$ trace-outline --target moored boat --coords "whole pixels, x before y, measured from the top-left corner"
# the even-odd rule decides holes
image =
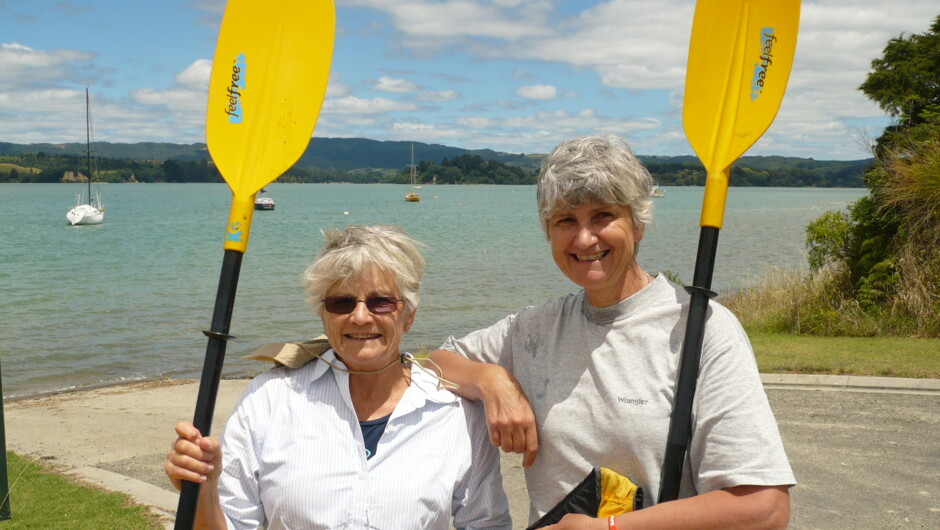
[[[412,143],[411,150],[411,162],[410,166],[411,178],[411,184],[414,189],[420,189],[420,186],[416,186],[416,166],[414,163],[414,147]],[[410,192],[405,195],[405,201],[410,202],[419,202],[421,199],[419,194],[413,191]]]
[[[93,178],[92,158],[90,149],[91,141],[91,125],[89,91],[86,87],[86,140],[87,168],[88,172],[87,179],[88,188],[87,193],[87,201],[83,201],[82,193],[76,196],[76,205],[66,213],[66,217],[71,226],[82,225],[95,225],[103,223],[104,215],[104,208],[99,194],[93,197],[91,186]]]
[[[89,204],[82,204],[81,193],[76,198],[76,206],[67,212],[66,217],[71,225],[91,225],[103,223],[104,211]]]
[[[263,195],[268,191],[266,189],[262,188],[259,193],[259,196],[255,199],[254,206],[254,210],[274,210],[276,205],[275,201],[271,198]]]
[[[276,205],[275,201],[272,199],[267,197],[263,197],[255,200],[254,207],[255,210],[274,210]]]

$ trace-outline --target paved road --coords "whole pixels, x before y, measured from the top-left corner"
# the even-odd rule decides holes
[[[791,463],[800,485],[791,490],[791,529],[908,529],[921,528],[940,529],[940,393],[913,394],[872,390],[863,392],[788,386],[767,389]],[[518,458],[511,456],[503,460],[506,490],[511,496],[514,522],[525,523],[527,516],[527,499]]]
[[[792,505],[791,529],[827,529],[940,528],[940,395],[928,395],[820,390],[767,389],[799,485],[791,491]]]

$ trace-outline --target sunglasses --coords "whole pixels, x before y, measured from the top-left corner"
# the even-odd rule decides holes
[[[404,300],[386,296],[375,296],[367,298],[364,300],[357,299],[351,296],[332,296],[322,300],[326,311],[335,314],[349,314],[353,312],[360,301],[364,302],[368,310],[373,314],[387,314],[395,312],[398,308],[398,304]]]

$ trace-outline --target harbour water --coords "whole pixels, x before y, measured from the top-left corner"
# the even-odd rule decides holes
[[[0,327],[0,363],[4,397],[13,398],[131,380],[165,377],[199,377],[206,341],[200,330],[208,329],[223,255],[222,242],[232,194],[225,184],[102,185],[100,189],[106,210],[104,225],[69,227],[64,216],[82,185],[7,184],[0,186]],[[320,228],[352,224],[395,223],[426,245],[427,268],[421,291],[422,301],[414,326],[403,342],[406,350],[439,345],[449,334],[459,335],[488,324],[527,305],[532,305],[577,289],[554,266],[535,213],[535,186],[424,186],[418,204],[403,201],[409,186],[332,184],[270,185],[268,195],[277,201],[276,211],[255,213],[248,250],[243,261],[231,329],[237,339],[229,344],[224,373],[231,376],[254,374],[268,366],[240,359],[265,343],[309,339],[321,333],[321,324],[305,303],[301,275],[322,244]],[[720,292],[754,283],[768,266],[805,267],[803,246],[805,226],[825,211],[842,208],[868,191],[859,189],[730,188],[712,287]],[[649,272],[672,271],[691,282],[703,188],[667,187],[641,245],[639,261]]]

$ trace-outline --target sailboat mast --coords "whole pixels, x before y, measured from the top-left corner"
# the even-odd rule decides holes
[[[91,186],[92,176],[92,167],[90,149],[90,127],[91,129],[89,91],[86,86],[86,149],[88,172],[88,176],[87,180],[88,184],[88,204],[92,204]]]
[[[415,181],[416,167],[414,163],[414,146],[412,142],[411,147],[411,168],[410,166],[411,172],[411,185],[413,186],[415,185]]]

